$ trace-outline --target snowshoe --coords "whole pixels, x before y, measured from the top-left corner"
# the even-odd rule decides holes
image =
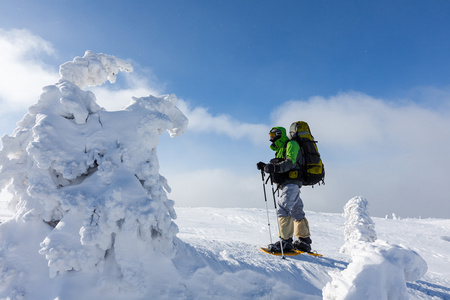
[[[308,254],[312,256],[320,257],[324,256],[315,251],[311,251],[311,244],[312,242],[310,238],[301,238],[292,243],[292,238],[287,240],[283,240],[283,254],[286,256],[295,256],[301,254]],[[273,244],[269,244],[267,248],[261,247],[260,250],[268,254],[276,255],[277,256],[281,256],[282,254],[281,252],[280,241]]]

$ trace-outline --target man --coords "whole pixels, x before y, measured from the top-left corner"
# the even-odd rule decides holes
[[[282,127],[274,127],[270,130],[269,135],[271,144],[270,148],[276,152],[275,159],[272,159],[268,165],[262,162],[257,163],[257,168],[271,174],[274,181],[282,192],[278,202],[277,214],[281,239],[282,243],[279,241],[274,244],[269,245],[269,250],[280,253],[283,246],[283,251],[290,251],[294,249],[308,252],[311,251],[311,241],[308,221],[303,210],[303,203],[300,197],[300,190],[302,183],[300,176],[302,163],[302,154],[299,146],[297,142],[288,138],[286,134],[286,129]],[[293,242],[293,234],[298,239]]]

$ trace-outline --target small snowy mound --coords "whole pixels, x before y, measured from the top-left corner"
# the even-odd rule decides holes
[[[344,271],[330,274],[333,280],[325,286],[323,290],[323,298],[331,300],[348,299],[355,299],[378,300],[389,299],[396,300],[409,298],[407,292],[406,281],[415,281],[420,279],[427,271],[427,264],[420,255],[406,247],[391,245],[383,241],[378,240],[373,243],[360,242],[356,244],[352,252],[352,261]]]
[[[332,281],[323,288],[323,298],[328,300],[355,299],[379,300],[384,299],[408,299],[406,281],[417,281],[427,272],[427,264],[419,254],[407,247],[392,245],[380,240],[376,240],[376,233],[374,229],[374,224],[368,212],[368,201],[362,197],[354,197],[344,206],[344,215],[347,219],[345,226],[345,244],[340,251],[351,255],[352,261],[343,272],[331,272]]]
[[[81,86],[101,84],[107,80],[114,81],[118,70],[130,71],[132,67],[127,63],[111,56],[88,51],[85,56],[61,66],[61,79],[57,84],[45,87],[37,104],[29,108],[29,113],[18,123],[18,127],[11,136],[5,135],[2,139],[3,147],[0,153],[0,189],[7,186],[13,197],[8,206],[15,212],[15,218],[0,225],[0,278],[7,278],[3,286],[4,296],[18,296],[26,293],[26,288],[19,285],[40,271],[17,263],[20,257],[33,257],[33,261],[45,261],[48,266],[47,273],[52,277],[75,271],[86,274],[97,274],[97,281],[105,285],[108,281],[117,291],[130,289],[141,294],[159,282],[150,270],[165,265],[168,271],[171,267],[171,259],[175,253],[174,239],[179,229],[173,221],[176,217],[172,201],[167,198],[166,191],[170,191],[165,178],[159,174],[157,151],[160,135],[167,131],[174,137],[185,132],[189,120],[176,107],[177,98],[173,95],[156,97],[152,96],[132,99],[130,105],[119,111],[109,112],[97,106],[94,93],[81,90]],[[13,233],[21,229],[20,240],[15,238]],[[26,227],[31,229],[27,235]]]

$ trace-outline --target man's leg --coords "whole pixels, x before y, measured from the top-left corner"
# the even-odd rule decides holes
[[[297,238],[305,238],[305,239],[310,237],[310,233],[308,219],[307,221],[306,217],[299,220],[295,220],[294,223],[294,233]]]
[[[293,219],[289,216],[287,217],[279,217],[278,219],[280,231],[280,235],[283,240],[287,240],[293,236],[294,232],[294,223]]]
[[[300,188],[296,186],[296,190],[293,186],[291,194],[293,199],[291,201],[295,204],[291,207],[289,215],[293,218],[294,222],[294,234],[297,239],[293,244],[294,248],[303,251],[307,251],[307,252],[311,251],[311,244],[312,242],[310,236],[311,236],[308,221],[305,216],[302,199],[300,197]]]

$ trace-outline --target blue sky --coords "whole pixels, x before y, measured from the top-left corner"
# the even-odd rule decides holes
[[[164,135],[161,140],[161,173],[167,177],[173,189],[171,197],[181,206],[264,207],[260,177],[254,165],[260,160],[268,161],[273,154],[268,150],[267,131],[273,125],[287,126],[298,118],[308,121],[319,144],[327,171],[327,185],[302,191],[306,209],[339,212],[347,200],[356,195],[367,196],[374,215],[395,214],[414,217],[421,216],[450,217],[448,176],[450,141],[450,18],[450,2],[445,1],[173,1],[0,1],[0,63],[4,64],[0,78],[1,134],[11,134],[17,121],[26,113],[26,108],[37,100],[41,87],[57,81],[59,65],[91,50],[131,61],[136,69],[133,73],[119,75],[116,85],[106,85],[96,91],[99,103],[109,109],[116,109],[128,103],[129,99],[112,99],[112,94],[122,90],[137,98],[152,93],[175,93],[191,122],[189,133],[173,140]],[[425,136],[435,143],[427,148]],[[433,172],[428,171],[430,165],[437,166]]]

